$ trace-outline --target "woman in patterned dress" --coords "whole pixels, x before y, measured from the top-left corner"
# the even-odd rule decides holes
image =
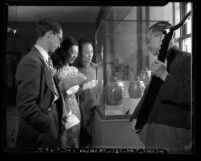
[[[79,108],[77,100],[75,95],[79,88],[79,86],[77,85],[63,92],[65,104],[65,107],[64,112],[65,110],[67,115],[72,115],[76,116],[78,121],[75,123],[66,121],[65,125],[62,130],[61,139],[61,147],[64,148],[79,148],[80,123],[81,117]],[[56,52],[52,58],[53,64],[57,70],[57,77],[59,81],[59,82],[69,77],[70,74],[74,72],[78,72],[78,70],[75,66],[69,66],[74,62],[78,55],[78,42],[72,37],[68,37],[63,40],[59,49],[54,52]],[[65,126],[68,124],[68,127]]]

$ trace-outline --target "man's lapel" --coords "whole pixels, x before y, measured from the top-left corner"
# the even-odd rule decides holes
[[[54,93],[54,86],[52,77],[50,72],[47,67],[46,63],[45,63],[43,58],[39,51],[38,52],[37,48],[34,47],[35,50],[37,50],[36,55],[37,53],[37,55],[41,60],[42,63],[44,67],[43,69],[45,70],[43,70],[44,72],[47,85],[54,95],[55,91]]]
[[[60,90],[59,87],[57,78],[54,76],[53,79],[55,83],[55,86],[58,92],[60,98],[62,98],[62,95]]]

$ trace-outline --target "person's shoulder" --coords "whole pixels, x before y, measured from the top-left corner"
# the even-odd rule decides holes
[[[34,56],[30,50],[29,52],[22,57],[20,61],[21,62],[25,62],[30,59],[33,59]]]
[[[190,52],[184,51],[180,49],[176,46],[173,46],[172,48],[174,51],[175,53],[175,50],[178,55],[186,56],[190,56],[192,54]]]
[[[25,56],[23,56],[18,65],[16,72],[16,79],[18,76],[22,77],[20,76],[25,76],[25,74],[26,72],[26,75],[31,74],[33,75],[33,72],[31,71],[36,71],[40,69],[43,65],[42,61],[41,60],[37,54],[35,54],[35,51],[31,51],[33,50],[29,51]]]
[[[174,60],[178,63],[184,64],[184,66],[188,66],[186,65],[191,63],[192,55],[190,52],[183,51],[181,50],[177,50],[177,58]]]
[[[186,51],[178,50],[177,51],[179,56],[184,59],[190,59],[192,55],[192,53]]]
[[[33,47],[26,55],[24,55],[20,61],[20,64],[28,64],[32,62],[34,63],[41,64],[41,61],[38,50],[37,49]]]
[[[93,68],[97,68],[97,64],[93,63],[95,62],[90,62],[90,66]]]
[[[101,62],[96,64],[97,66],[97,68],[103,68],[103,63]]]
[[[70,66],[71,71],[76,72],[78,72],[78,68],[74,66]]]

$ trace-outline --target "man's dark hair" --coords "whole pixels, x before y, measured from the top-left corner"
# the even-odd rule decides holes
[[[62,42],[60,45],[60,48],[56,49],[55,54],[52,54],[51,58],[52,57],[53,64],[57,69],[63,67],[63,64],[64,66],[66,62],[69,61],[70,55],[70,53],[68,52],[70,48],[74,45],[78,45],[78,43],[75,38],[70,36],[71,37],[66,37]]]
[[[61,29],[62,29],[59,23],[58,23],[52,19],[48,17],[46,17],[38,21],[38,23],[36,25],[36,32],[38,37],[41,37],[45,35],[45,33],[51,30],[55,33],[57,33],[58,34]]]

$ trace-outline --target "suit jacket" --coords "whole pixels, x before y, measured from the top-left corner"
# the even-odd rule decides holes
[[[160,89],[153,105],[153,108],[150,114],[148,119],[148,123],[155,123],[160,124],[167,125],[179,128],[190,129],[191,127],[191,71],[191,54],[186,52],[180,51],[176,46],[171,48],[168,52],[167,63],[167,69],[170,74],[167,76],[166,80],[162,85]],[[147,88],[142,98],[135,109],[134,113],[132,114],[131,119],[137,119],[141,108],[141,105],[147,92]]]
[[[62,110],[64,105],[63,98],[58,88],[57,82],[55,82],[59,95],[59,99],[54,102],[54,93],[53,80],[51,75],[39,51],[34,47],[27,55],[23,57],[18,66],[16,74],[16,78],[18,83],[18,90],[16,100],[16,104],[18,109],[19,117],[18,131],[16,143],[16,148],[23,150],[33,150],[39,147],[55,147],[59,146],[59,135],[61,128],[61,122]]]

